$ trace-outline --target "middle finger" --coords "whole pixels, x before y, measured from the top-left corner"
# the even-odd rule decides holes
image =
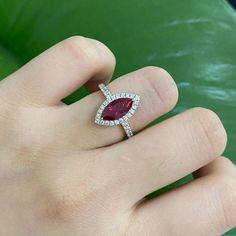
[[[198,169],[212,161],[216,157],[220,156],[224,151],[226,143],[226,133],[217,115],[211,111],[201,108],[195,108],[171,118],[134,136],[133,138],[107,148],[107,154],[100,166],[108,166],[113,176],[109,179],[114,179],[116,183],[120,183],[118,188],[121,193],[125,193],[124,197],[128,198],[134,203],[138,201],[148,194],[169,184],[174,182]]]

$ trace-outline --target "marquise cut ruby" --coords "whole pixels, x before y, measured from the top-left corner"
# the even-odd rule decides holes
[[[101,116],[103,119],[104,120],[109,120],[107,121],[113,120],[117,120],[121,118],[128,113],[128,112],[132,106],[133,102],[132,99],[128,98],[121,98],[117,99],[108,104],[103,111]]]

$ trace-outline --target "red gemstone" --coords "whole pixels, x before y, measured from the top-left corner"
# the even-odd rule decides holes
[[[128,112],[132,106],[133,102],[132,99],[128,98],[120,98],[113,101],[107,105],[101,115],[104,120],[115,120],[119,119],[128,113]]]

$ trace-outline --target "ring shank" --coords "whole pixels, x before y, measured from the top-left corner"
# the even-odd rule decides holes
[[[100,84],[99,87],[101,91],[103,94],[107,99],[111,97],[112,95],[110,91],[108,89],[104,84]]]
[[[128,122],[129,121],[124,121],[126,122],[122,122],[121,124],[124,129],[125,132],[129,139],[130,138],[134,135],[133,134],[132,129],[131,128]]]

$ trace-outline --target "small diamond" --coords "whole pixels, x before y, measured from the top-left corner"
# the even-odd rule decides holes
[[[123,119],[121,117],[119,120],[119,123],[123,123]]]
[[[135,110],[133,109],[131,109],[130,112],[132,115],[134,114]]]
[[[123,120],[125,121],[129,120],[128,119],[127,115],[123,117]]]
[[[132,113],[131,115],[130,111],[127,115],[128,118],[132,117]]]
[[[107,98],[108,104],[112,101],[112,98],[110,97]]]

